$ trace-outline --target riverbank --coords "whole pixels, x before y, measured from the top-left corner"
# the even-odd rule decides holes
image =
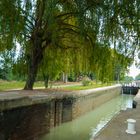
[[[139,92],[137,94],[134,99],[137,103],[137,105],[136,109],[128,109],[125,111],[121,111],[120,114],[113,118],[109,124],[93,139],[96,140],[133,140],[131,139],[135,140],[139,140],[140,136],[140,89]],[[127,122],[126,120],[130,118],[135,119],[136,121],[136,133],[135,135],[129,134],[128,134],[125,132],[127,128]]]

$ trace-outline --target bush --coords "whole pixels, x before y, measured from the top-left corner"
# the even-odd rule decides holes
[[[88,86],[91,85],[91,81],[88,77],[84,77],[82,81],[82,85],[84,86]]]

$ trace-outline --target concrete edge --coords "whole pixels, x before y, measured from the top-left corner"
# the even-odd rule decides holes
[[[0,95],[0,111],[8,110],[11,109],[21,107],[33,105],[37,104],[41,104],[46,103],[52,100],[59,100],[68,99],[68,98],[72,100],[78,98],[85,96],[88,96],[94,93],[101,92],[102,94],[102,91],[120,87],[121,89],[121,85],[116,85],[112,86],[104,87],[100,88],[92,89],[76,91],[73,91],[65,93],[65,92],[66,91],[62,92],[57,91],[50,94],[44,91],[18,91],[4,92],[1,94]],[[96,94],[95,94],[92,96],[96,96]],[[98,97],[100,95],[99,93]]]

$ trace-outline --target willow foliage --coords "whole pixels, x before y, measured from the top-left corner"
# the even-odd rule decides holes
[[[26,84],[25,89],[32,89],[34,81],[41,63],[45,58],[45,52],[49,45],[63,49],[68,49],[72,48],[76,51],[77,47],[81,48],[83,56],[75,58],[83,60],[83,66],[78,67],[89,69],[93,67],[91,62],[93,61],[94,69],[102,69],[101,64],[103,65],[106,56],[107,58],[109,51],[103,51],[104,49],[96,44],[104,44],[104,46],[111,47],[114,43],[114,49],[118,51],[123,54],[125,50],[125,56],[129,57],[131,53],[132,55],[136,49],[137,45],[139,45],[140,31],[139,27],[140,23],[140,0],[133,0],[129,1],[125,0],[93,0],[95,1],[87,0],[11,0],[0,0],[0,51],[6,49],[10,49],[18,42],[21,46],[25,55],[26,60],[28,68],[27,76],[27,80]],[[121,49],[118,42],[124,41],[125,46],[121,45],[121,47],[125,49]],[[103,58],[98,57],[104,52]],[[81,44],[87,44],[89,45],[80,45]],[[103,73],[105,71],[99,70]]]

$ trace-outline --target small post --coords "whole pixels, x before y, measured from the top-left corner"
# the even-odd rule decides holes
[[[135,127],[136,120],[132,119],[127,119],[128,124],[127,128],[126,133],[131,134],[136,134]]]

